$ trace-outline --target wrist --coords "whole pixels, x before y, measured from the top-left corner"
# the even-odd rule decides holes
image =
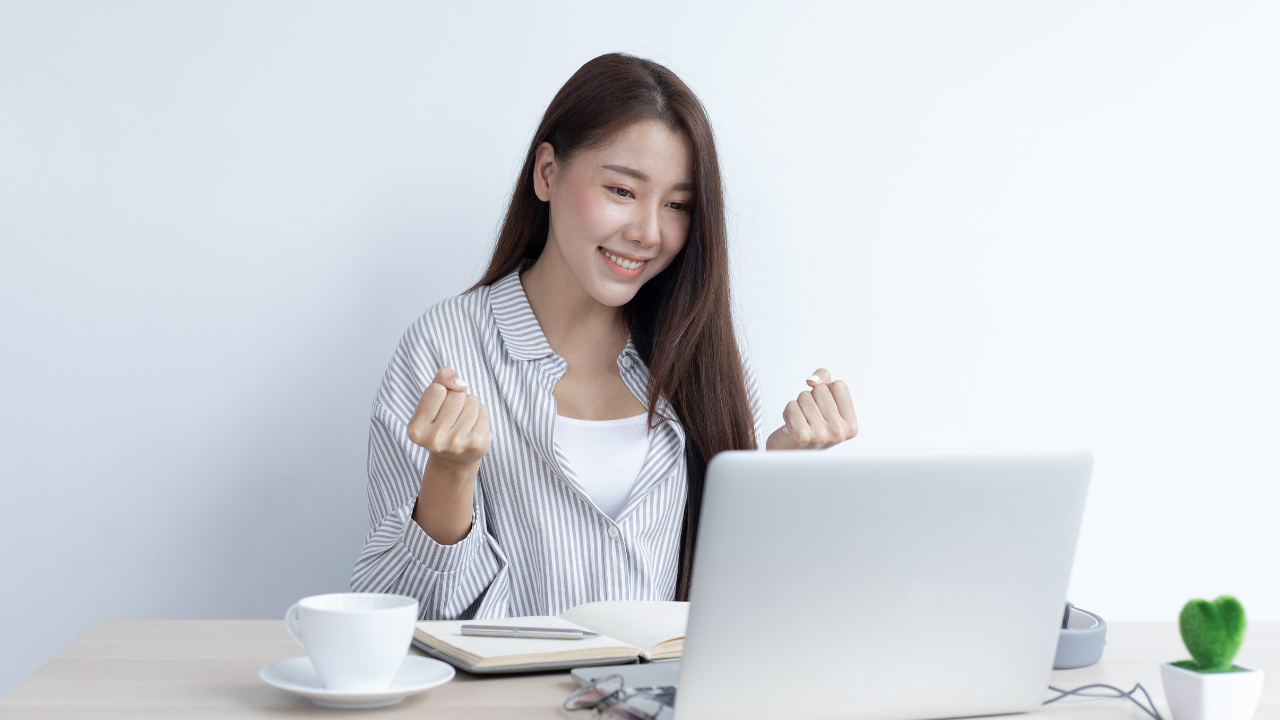
[[[479,462],[467,463],[457,463],[432,454],[428,459],[422,480],[422,485],[414,505],[413,519],[428,536],[441,545],[453,545],[465,538],[470,531],[473,522],[474,482],[478,472]]]
[[[474,479],[478,472],[480,462],[462,463],[450,460],[436,454],[429,454],[424,477],[428,477],[435,481],[456,484],[462,484]]]

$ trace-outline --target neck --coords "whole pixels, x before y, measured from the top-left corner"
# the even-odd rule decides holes
[[[615,357],[626,343],[627,331],[622,308],[605,305],[589,294],[572,273],[553,239],[549,237],[543,251],[534,265],[522,273],[521,280],[529,304],[553,351],[562,356],[576,348],[587,346],[609,348]]]

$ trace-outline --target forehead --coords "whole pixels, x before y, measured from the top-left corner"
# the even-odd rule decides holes
[[[687,134],[679,130],[674,131],[662,123],[654,120],[645,120],[630,125],[622,129],[605,146],[583,153],[581,160],[586,160],[598,170],[610,165],[623,166],[639,171],[649,178],[651,184],[662,186],[689,184],[693,183],[692,146]]]

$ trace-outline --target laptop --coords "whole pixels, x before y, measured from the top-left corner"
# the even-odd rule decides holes
[[[641,671],[679,677],[674,720],[767,719],[918,720],[1020,712],[1038,709],[1046,696],[1092,464],[1090,452],[1078,449],[902,452],[724,452],[709,464],[691,591],[691,609],[681,665]]]

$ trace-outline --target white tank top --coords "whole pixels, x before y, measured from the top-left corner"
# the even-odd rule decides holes
[[[649,442],[646,423],[647,413],[628,418],[598,421],[575,419],[557,415],[555,419],[554,441],[569,462],[587,494],[598,509],[611,519],[616,520],[629,498],[648,450]]]

